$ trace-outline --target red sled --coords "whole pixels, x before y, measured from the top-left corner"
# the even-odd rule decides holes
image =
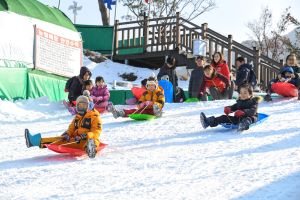
[[[81,156],[86,155],[86,152],[81,149],[67,147],[63,145],[53,144],[45,144],[45,145],[48,149],[57,153],[68,154],[74,156]],[[97,149],[97,154],[108,145],[101,142]]]
[[[132,93],[136,99],[140,99],[140,98],[146,90],[145,88],[135,87],[134,87],[131,89]]]
[[[63,104],[68,110],[72,115],[76,115],[77,114],[76,110],[74,106],[71,106],[73,105],[68,102],[64,100],[63,99]]]
[[[297,97],[298,95],[298,88],[292,84],[291,83],[281,82],[276,82],[278,83],[273,83],[271,87],[272,92],[276,93],[284,97]]]

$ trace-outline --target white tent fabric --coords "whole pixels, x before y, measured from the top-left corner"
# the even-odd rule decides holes
[[[33,68],[34,58],[34,26],[36,26],[54,34],[58,35],[62,37],[66,37],[71,40],[82,41],[80,33],[71,30],[66,28],[33,18],[31,18],[14,13],[5,11],[0,11],[0,25],[1,29],[0,34],[0,67],[16,67],[21,64],[25,65],[29,68]],[[74,72],[74,75],[78,75],[80,69],[76,69]]]

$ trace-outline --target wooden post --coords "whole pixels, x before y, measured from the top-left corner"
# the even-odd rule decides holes
[[[207,23],[203,23],[201,26],[202,31],[201,34],[201,39],[203,40],[207,39],[207,34],[208,24]]]
[[[232,47],[233,39],[232,35],[228,35],[228,43],[227,50],[228,48],[228,53],[227,57],[229,70],[231,71],[232,67]]]
[[[113,43],[113,47],[112,52],[113,52],[112,59],[113,61],[113,55],[114,57],[117,53],[118,45],[118,34],[119,20],[115,20],[114,28],[114,32],[113,35],[114,33],[113,41],[114,39]]]
[[[256,47],[253,47],[254,55],[254,59],[255,71],[257,78],[257,82],[260,83],[262,79],[265,80],[267,80],[267,77],[261,77],[261,57],[260,59],[261,53],[259,49],[256,49]]]
[[[175,43],[176,41],[176,47],[175,47],[178,51],[180,48],[180,13],[178,12],[176,12],[176,36],[175,41],[176,39]]]
[[[144,46],[143,44],[144,48],[144,52],[145,52],[147,51],[148,39],[149,34],[148,29],[148,16],[144,16],[144,21],[143,25],[144,25],[143,30],[144,42]]]

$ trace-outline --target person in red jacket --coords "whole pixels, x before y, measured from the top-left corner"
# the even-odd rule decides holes
[[[217,73],[221,74],[227,78],[230,82],[229,85],[231,87],[228,87],[228,98],[231,99],[232,99],[232,95],[234,90],[234,82],[232,81],[229,80],[231,80],[229,67],[224,59],[223,55],[219,52],[215,52],[213,55],[211,65],[216,69]]]
[[[204,68],[204,76],[205,74],[204,80],[204,84],[202,84],[200,91],[201,94],[204,94],[206,90],[207,89],[208,89],[211,96],[212,96],[213,100],[225,99],[228,98],[228,94],[227,89],[229,86],[229,81],[226,77],[221,74],[217,73],[217,71],[210,65],[206,65]]]
[[[223,58],[223,55],[219,52],[217,52],[213,54],[213,56],[212,60],[211,65],[216,69],[217,73],[221,74],[227,78],[229,81],[230,79],[230,73],[229,68],[226,62]]]

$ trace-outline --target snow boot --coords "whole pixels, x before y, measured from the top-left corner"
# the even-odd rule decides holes
[[[246,118],[242,120],[241,121],[238,125],[238,130],[236,131],[240,132],[246,130],[248,130],[251,123],[251,120],[247,118]]]
[[[40,146],[41,140],[41,135],[40,133],[33,135],[30,134],[28,129],[25,129],[25,134],[26,146],[29,148],[33,146]]]
[[[265,101],[268,102],[272,101],[272,98],[270,94],[267,94],[264,98]]]
[[[160,117],[161,117],[162,113],[162,112],[158,105],[154,104],[153,107],[153,112],[155,116]]]
[[[214,117],[208,117],[208,119],[202,111],[200,114],[200,120],[203,128],[206,129],[207,127],[211,125],[213,118]]]
[[[94,139],[89,139],[85,148],[86,152],[90,159],[91,158],[95,158],[97,152],[95,143]]]
[[[111,111],[115,110],[115,108],[113,104],[111,103],[113,102],[108,102],[108,106],[107,104],[106,110],[109,112],[113,112]]]
[[[125,112],[122,110],[113,110],[112,113],[114,118],[117,119],[119,117],[124,117],[125,116]]]
[[[215,87],[210,87],[209,90],[209,92],[213,100],[219,100],[220,98],[220,94],[219,90]]]

